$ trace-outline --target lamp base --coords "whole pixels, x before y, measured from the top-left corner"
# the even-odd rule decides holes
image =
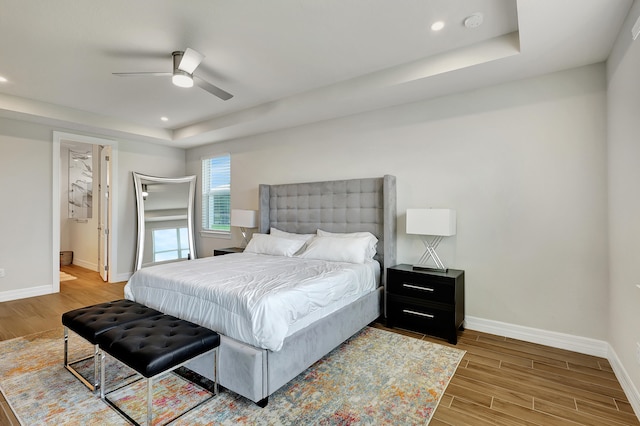
[[[244,227],[240,227],[242,236],[243,236],[243,244],[241,244],[241,247],[245,249],[248,244],[247,234],[247,230]]]
[[[412,268],[414,270],[421,271],[448,273],[448,268],[441,268],[424,265],[415,264]]]
[[[441,236],[432,236],[432,238],[428,238],[427,236],[423,236],[423,242],[425,246],[425,251],[418,261],[418,263],[413,265],[413,269],[416,270],[432,271],[436,272],[447,273],[448,269],[441,260],[436,252],[436,250],[443,237]],[[435,264],[435,268],[427,263],[431,258]]]

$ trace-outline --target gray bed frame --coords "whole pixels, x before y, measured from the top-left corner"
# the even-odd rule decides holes
[[[375,291],[368,294],[330,315],[287,337],[281,350],[276,352],[255,347],[222,335],[219,353],[219,373],[218,382],[223,386],[255,402],[261,406],[265,406],[270,395],[339,345],[380,316],[384,311],[385,267],[396,264],[396,185],[394,176],[386,175],[384,177],[321,182],[259,186],[260,216],[259,232],[267,234],[272,227],[288,232],[303,233],[315,233],[317,229],[333,232],[369,231],[379,239],[376,258],[381,264],[381,286]],[[200,358],[187,367],[210,379],[210,360]]]

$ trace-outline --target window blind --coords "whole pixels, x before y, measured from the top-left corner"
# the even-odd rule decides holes
[[[202,226],[203,231],[226,233],[230,233],[230,154],[220,155],[202,160]]]

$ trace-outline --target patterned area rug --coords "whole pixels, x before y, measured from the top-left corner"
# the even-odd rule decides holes
[[[367,327],[269,397],[268,407],[262,408],[230,391],[222,389],[221,393],[175,422],[180,425],[242,424],[279,425],[303,424],[342,425],[371,424],[428,424],[465,351],[427,342],[378,329]],[[126,425],[122,417],[96,397],[63,367],[63,341],[60,330],[0,342],[0,389],[23,425],[68,424]],[[177,375],[169,374],[154,387],[154,423],[167,420],[167,416],[204,397],[203,391]],[[139,422],[143,420],[144,394],[144,382],[139,382],[111,397]],[[91,347],[71,332],[70,341],[70,360],[90,354]],[[112,360],[107,360],[107,377],[127,376],[127,368]]]

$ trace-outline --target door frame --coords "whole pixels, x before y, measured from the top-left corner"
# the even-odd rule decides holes
[[[111,199],[110,195],[111,181],[113,180],[111,167],[112,147],[109,145],[99,145],[97,149],[99,160],[99,182],[98,207],[98,271],[103,281],[108,282],[110,276],[109,257],[109,248],[110,240],[109,235],[110,227]]]
[[[114,249],[117,245],[117,218],[115,214],[118,210],[117,205],[117,172],[117,141],[90,136],[56,131],[53,132],[52,155],[52,244],[51,250],[52,256],[52,293],[60,292],[60,283],[59,276],[60,268],[59,263],[60,241],[60,203],[61,195],[60,178],[61,166],[60,162],[61,144],[65,140],[96,145],[109,145],[112,149],[109,165],[111,174],[109,225],[110,231],[108,236],[109,242],[107,257],[109,261],[109,282],[115,282],[111,280],[114,276],[117,264],[117,253]]]

